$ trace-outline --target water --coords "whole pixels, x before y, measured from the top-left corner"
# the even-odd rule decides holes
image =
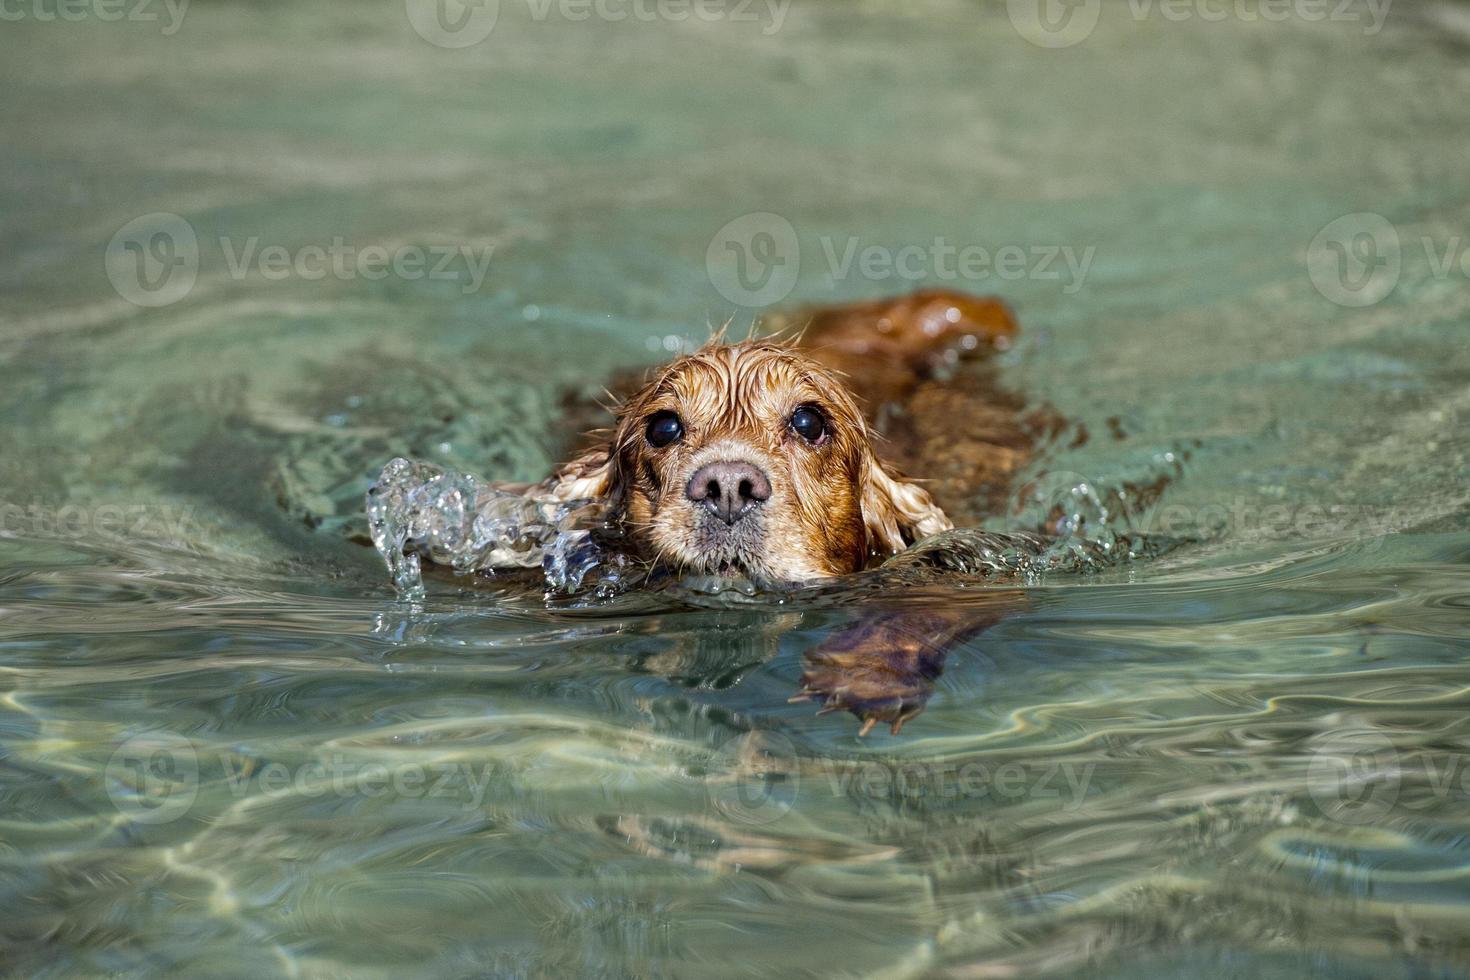
[[[371,539],[400,597],[414,602],[426,598],[425,566],[454,573],[468,588],[531,568],[542,573],[518,577],[531,593],[540,588],[545,598],[581,595],[598,601],[670,578],[666,570],[649,568],[616,540],[622,529],[603,501],[592,499],[559,500],[538,486],[523,492],[431,463],[391,459],[367,487],[364,515]],[[932,535],[866,573],[834,584],[839,589],[901,587],[924,581],[956,587],[979,582],[1037,584],[1058,573],[1104,572],[1177,548],[1181,542],[1140,530],[1156,492],[1140,497],[1126,485],[1108,491],[1086,481],[1041,492],[1025,489],[1016,496],[1020,512],[1012,517],[1024,529],[1005,533],[963,526]],[[764,592],[827,588],[831,583],[745,583],[742,590]],[[1028,521],[1024,516],[1028,502],[1046,509]],[[681,576],[674,586],[722,576]]]
[[[396,4],[199,3],[171,34],[160,21],[43,21],[32,10],[0,26],[0,242],[0,933],[0,971],[19,976],[1282,976],[1469,976],[1468,718],[1470,293],[1455,257],[1466,231],[1467,19],[1460,5],[1396,2],[1376,34],[1357,21],[1172,20],[1108,5],[1082,44],[1045,51],[1019,37],[1002,5],[794,2],[777,31],[762,23],[538,20],[508,1],[484,43],[453,51],[424,42]],[[652,363],[737,312],[708,275],[705,256],[725,223],[752,211],[779,214],[795,229],[801,258],[784,304],[877,296],[911,285],[841,265],[846,247],[948,244],[1093,251],[1086,274],[977,280],[1016,303],[1024,335],[1002,358],[1005,383],[1087,426],[1091,439],[1051,446],[1023,498],[983,527],[990,548],[1064,503],[1077,505],[1080,558],[991,583],[935,575],[932,563],[801,593],[704,580],[549,597],[517,580],[430,579],[421,598],[400,598],[373,548],[362,496],[382,465],[399,456],[490,481],[538,481],[569,453],[566,394],[595,397],[612,369]],[[933,605],[1007,615],[949,657],[928,709],[896,738],[795,702],[803,654],[866,611]],[[279,276],[261,250],[327,248],[451,249],[453,278],[364,269]],[[1371,252],[1313,248],[1330,221],[1368,211],[1387,220],[1400,242],[1397,276]],[[1174,475],[1118,532],[1136,559],[1093,561],[1087,543],[1114,541],[1088,497]],[[107,251],[120,228],[156,211],[180,215],[196,238],[198,272],[181,280],[179,228],[156,217]],[[181,296],[143,308],[124,297],[134,259]],[[1335,257],[1351,275],[1321,282]]]
[[[524,495],[430,463],[415,463],[400,457],[390,461],[367,488],[365,516],[375,550],[382,556],[399,595],[412,600],[425,598],[422,558],[463,576],[492,576],[512,569],[541,568],[547,593],[574,593],[592,585],[587,576],[614,589],[619,570],[630,566],[627,556],[599,548],[590,531],[614,525],[601,502],[594,500],[558,501],[548,496]]]

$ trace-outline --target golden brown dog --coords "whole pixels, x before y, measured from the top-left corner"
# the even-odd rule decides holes
[[[1008,309],[998,300],[933,289],[892,301],[814,309],[771,325],[796,328],[796,340],[715,341],[669,365],[622,399],[613,431],[558,472],[548,487],[556,499],[605,499],[634,549],[651,562],[682,570],[715,573],[739,572],[764,582],[806,582],[854,573],[930,535],[976,519],[1008,495],[1011,479],[1032,453],[1034,424],[1021,416],[1022,401],[1002,389],[984,365],[984,355],[1007,344],[1017,328]],[[949,644],[996,621],[1003,603],[989,610],[875,615],[833,638],[809,655],[802,694],[857,713],[867,730],[878,720],[890,721],[895,732],[922,708]],[[928,480],[921,484],[902,475],[906,469]]]
[[[802,582],[856,572],[875,556],[896,553],[914,541],[953,526],[926,490],[900,477],[874,453],[873,438],[856,401],[834,374],[797,348],[768,340],[729,345],[716,343],[678,360],[623,404],[617,429],[608,445],[580,458],[561,474],[555,495],[564,498],[614,498],[633,543],[654,560],[677,568],[703,572],[742,572],[759,581]]]
[[[905,478],[883,455],[893,452],[908,466],[924,466],[955,513],[971,521],[1029,456],[1032,440],[1018,401],[986,378],[970,374],[959,385],[945,381],[963,355],[977,358],[1008,342],[1016,325],[1001,302],[935,290],[884,303],[816,309],[796,319],[803,328],[797,340],[753,340],[731,345],[716,339],[694,354],[679,358],[622,400],[612,434],[559,471],[550,490],[556,498],[612,500],[634,543],[651,558],[678,568],[702,571],[739,570],[760,581],[806,581],[854,572],[954,523],[927,487]],[[923,417],[929,410],[942,415],[937,426]]]

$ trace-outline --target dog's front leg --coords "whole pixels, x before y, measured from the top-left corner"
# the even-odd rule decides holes
[[[801,693],[792,699],[820,701],[824,711],[849,710],[862,722],[861,737],[880,721],[889,724],[892,732],[898,735],[904,724],[924,710],[949,651],[966,639],[986,630],[1022,602],[1019,592],[995,592],[995,602],[934,609],[900,608],[864,613],[856,623],[840,630],[806,655],[806,667],[800,680]]]

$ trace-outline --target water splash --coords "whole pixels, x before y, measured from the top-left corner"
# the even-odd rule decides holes
[[[370,535],[401,595],[415,600],[424,597],[423,559],[462,574],[541,568],[548,597],[587,593],[594,599],[611,597],[642,581],[642,566],[617,547],[605,504],[594,500],[560,501],[533,487],[522,492],[488,484],[471,475],[432,464],[397,458],[388,463],[366,495]],[[1052,473],[1051,492],[1029,491],[1043,510],[1040,533],[961,528],[934,535],[884,562],[880,569],[891,582],[978,578],[1036,584],[1045,575],[1100,572],[1171,549],[1176,542],[1139,532],[1135,518],[1138,507],[1150,498],[1134,484],[1105,489],[1074,474]]]
[[[371,540],[385,561],[396,588],[406,598],[423,598],[422,562],[425,558],[458,574],[541,567],[550,593],[569,593],[588,588],[615,590],[625,579],[631,563],[626,556],[605,550],[594,532],[605,523],[605,507],[595,500],[562,501],[532,490],[522,493],[488,484],[471,475],[426,463],[397,458],[388,463],[367,493],[366,506]]]
[[[1101,573],[1143,558],[1159,556],[1183,543],[1180,539],[1145,532],[1148,509],[1156,503],[1167,484],[1182,474],[1181,455],[1168,451],[1155,458],[1158,469],[1148,480],[1105,484],[1069,471],[1050,471],[1020,490],[1017,522],[1033,531],[1003,531],[981,528],[959,528],[930,537],[886,561],[881,568],[905,580],[974,577],[1038,584],[1045,575]]]
[[[1114,531],[1093,539],[1082,535],[1055,537],[1026,532],[998,532],[975,528],[959,528],[934,535],[885,561],[880,570],[906,581],[954,580],[969,578],[1012,581],[1021,584],[1038,584],[1046,575],[1094,573],[1112,569],[1142,557],[1159,555],[1173,546],[1170,542]]]

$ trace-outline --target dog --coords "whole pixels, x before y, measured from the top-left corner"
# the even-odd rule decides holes
[[[994,383],[993,374],[954,378],[959,363],[1008,346],[1018,328],[1008,307],[997,299],[932,289],[895,301],[820,308],[772,321],[778,337],[727,344],[719,335],[696,352],[676,359],[648,380],[618,396],[617,425],[557,472],[543,491],[557,500],[605,499],[622,520],[635,547],[651,559],[690,572],[740,571],[760,581],[807,581],[853,573],[955,523],[950,512],[969,524],[1005,494],[1014,475],[1031,457],[1037,422],[1020,414],[1023,403]],[[923,484],[902,475],[911,466],[928,470]],[[778,338],[792,321],[802,328],[792,339]]]
[[[721,335],[639,383],[622,382],[615,424],[559,470],[537,492],[558,501],[602,500],[632,552],[651,564],[682,572],[743,575],[760,583],[811,583],[857,573],[957,524],[970,524],[1001,506],[1050,422],[998,383],[989,355],[1010,345],[1017,331],[1016,319],[1003,301],[946,290],[929,290],[890,300],[809,309],[765,321],[756,338],[730,344]],[[950,645],[995,623],[1014,603],[1014,594],[961,609],[876,612],[810,651],[797,698],[823,701],[824,710],[848,709],[862,721],[861,735],[883,720],[894,734],[923,709]]]

